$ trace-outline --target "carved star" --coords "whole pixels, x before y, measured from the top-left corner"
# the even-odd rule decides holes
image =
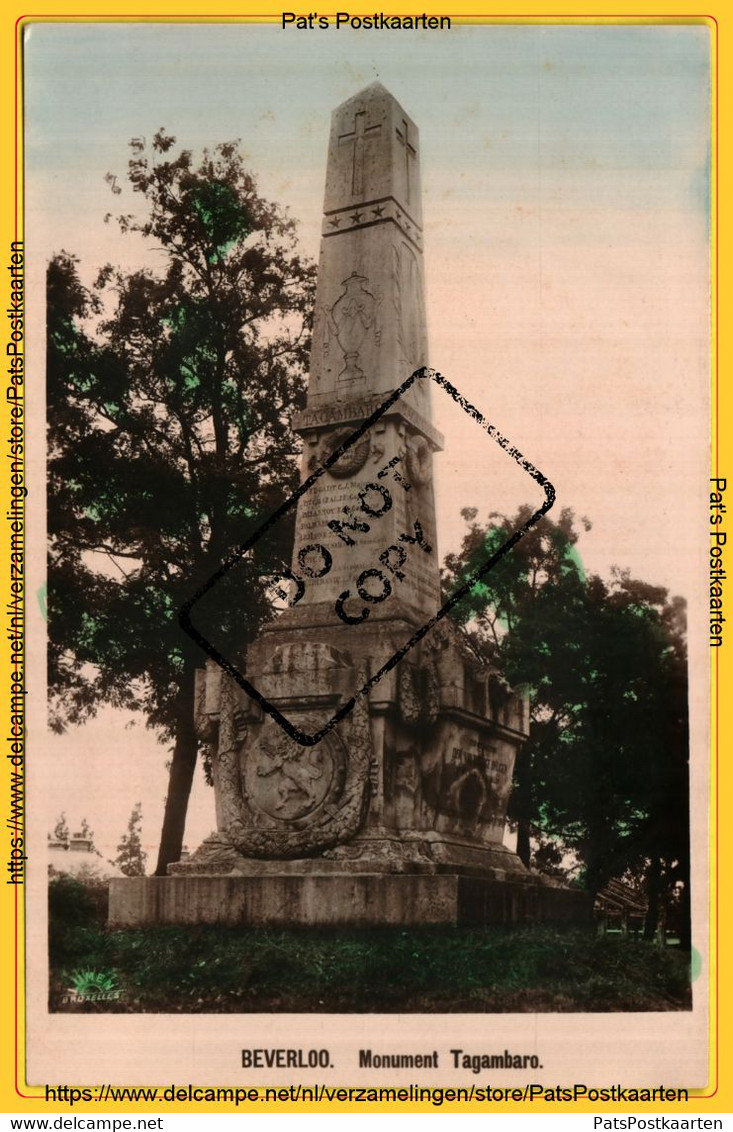
[[[351,215],[350,219],[355,223],[359,223],[362,219],[363,213],[359,212],[355,212],[355,213]]]
[[[341,217],[336,217],[329,221],[331,227],[335,228],[340,226],[341,222]]]
[[[378,217],[381,217],[385,211],[384,206],[380,205],[372,209],[373,214]]]

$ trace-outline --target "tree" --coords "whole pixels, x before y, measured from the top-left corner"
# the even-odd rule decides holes
[[[181,855],[186,811],[199,745],[194,729],[194,680],[203,655],[178,626],[178,610],[296,486],[298,450],[289,415],[303,403],[315,273],[296,250],[294,222],[260,196],[233,143],[219,145],[196,165],[189,151],[170,156],[175,140],[160,130],[149,149],[135,141],[128,179],[148,209],[141,219],[128,214],[117,217],[123,232],[135,233],[155,251],[159,267],[126,274],[106,265],[91,289],[81,284],[77,261],[66,252],[55,256],[48,269],[49,531],[49,680],[56,728],[84,721],[102,702],[143,711],[163,739],[172,742],[172,759],[157,873]],[[207,636],[227,655],[237,659],[271,613],[265,576],[278,571],[289,554],[292,528],[283,522],[209,594],[198,612]]]
[[[532,705],[529,739],[518,760],[510,813],[519,823],[518,852],[529,865],[529,831],[532,824],[574,850],[582,862],[584,884],[593,896],[609,879],[630,869],[645,870],[650,911],[646,934],[653,934],[664,889],[679,885],[689,901],[687,678],[683,601],[668,599],[667,592],[615,571],[609,584],[594,576],[586,578],[574,548],[578,538],[571,511],[563,511],[556,523],[545,516],[474,589],[457,611],[479,644],[501,666],[510,682],[529,691]],[[476,523],[476,511],[463,513],[471,525],[460,553],[446,559],[446,585],[450,590],[530,516],[525,507],[513,518],[491,514],[487,529]]]
[[[638,654],[637,668],[642,670],[634,690],[633,736],[638,754],[636,790],[644,801],[633,831],[646,871],[646,889],[649,907],[644,932],[647,940],[654,936],[662,909],[675,910],[682,946],[690,947],[690,863],[688,683],[685,603],[679,598],[669,600],[666,591],[631,579],[628,573],[617,571],[610,600],[635,626],[644,651]]]
[[[516,688],[531,689],[531,731],[516,768],[510,815],[518,824],[517,852],[526,865],[530,864],[530,830],[538,822],[540,805],[546,794],[544,779],[548,762],[555,777],[558,772],[557,760],[552,757],[560,737],[566,734],[572,718],[573,689],[567,685],[572,679],[577,658],[568,655],[561,662],[560,653],[576,649],[577,633],[571,628],[583,603],[585,579],[575,548],[579,536],[572,511],[564,509],[556,522],[546,517],[533,526],[470,592],[454,610],[454,617],[468,629],[481,652],[499,665]],[[485,527],[477,521],[478,510],[471,508],[461,511],[469,526],[459,553],[446,556],[443,581],[446,594],[454,591],[521,526],[529,520],[534,510],[526,505],[512,518],[492,512]]]
[[[90,842],[90,851],[96,851],[94,844],[94,832],[91,828],[85,816],[81,821],[80,836]]]
[[[70,836],[69,829],[66,818],[65,812],[62,812],[56,822],[53,833],[53,837],[55,840],[68,842]]]
[[[113,863],[119,867],[123,874],[129,877],[144,875],[147,855],[142,848],[141,831],[142,819],[141,804],[139,801],[133,808],[126,831],[117,847],[118,853]]]

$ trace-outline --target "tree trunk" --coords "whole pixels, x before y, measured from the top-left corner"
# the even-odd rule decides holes
[[[648,907],[644,927],[643,938],[647,941],[652,941],[655,935],[659,918],[661,886],[661,859],[656,855],[651,861],[647,873],[647,880],[646,885],[647,889]]]
[[[593,878],[586,873],[585,881],[583,886],[587,896],[589,906],[594,913],[597,898],[600,890],[600,886],[598,880]]]
[[[689,865],[685,873],[681,895],[680,908],[680,948],[685,951],[691,951],[692,946],[691,925],[691,909],[690,888]]]
[[[589,904],[594,914],[597,897],[609,879],[607,871],[607,862],[603,860],[599,846],[604,845],[603,832],[589,826],[587,845],[583,854],[585,869],[584,867],[583,886],[587,895]]]
[[[183,843],[187,810],[198,755],[198,739],[195,731],[194,710],[195,664],[187,662],[178,699],[179,703],[178,723],[169,779],[158,858],[155,872],[155,876],[166,876],[168,864],[180,860]]]
[[[531,825],[529,821],[521,817],[518,821],[517,842],[516,852],[520,859],[527,868],[530,868],[531,850],[530,839]]]

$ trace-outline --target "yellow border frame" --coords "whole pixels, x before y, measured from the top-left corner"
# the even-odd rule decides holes
[[[712,258],[712,403],[714,412],[711,475],[727,475],[720,457],[731,417],[731,386],[719,378],[730,370],[733,351],[733,235],[728,217],[719,213],[720,200],[733,199],[733,156],[725,142],[733,133],[733,9],[722,0],[713,0],[698,12],[690,12],[691,3],[648,1],[643,6],[607,1],[591,14],[576,0],[559,3],[538,0],[528,3],[504,2],[499,13],[487,13],[488,0],[465,0],[458,15],[433,0],[423,2],[386,0],[378,8],[387,14],[448,14],[458,23],[553,23],[706,24],[712,31],[712,89],[713,153],[711,254]],[[733,860],[733,823],[718,823],[720,801],[732,800],[731,770],[724,755],[730,748],[731,722],[730,696],[720,702],[719,691],[730,677],[732,640],[714,652],[712,668],[710,842],[711,868],[710,949],[710,1082],[706,1090],[691,1092],[688,1104],[667,1107],[652,1103],[616,1103],[590,1108],[587,1104],[511,1103],[500,1107],[446,1103],[439,1109],[423,1104],[396,1104],[389,1111],[422,1112],[528,1112],[663,1113],[669,1116],[733,1112],[733,1018],[731,1012],[733,967],[718,961],[730,939],[733,899],[726,897],[727,861]],[[0,245],[8,254],[11,241],[23,238],[22,31],[29,22],[139,22],[262,23],[279,22],[280,12],[262,13],[254,0],[219,0],[216,12],[202,16],[196,0],[159,0],[154,4],[141,0],[81,0],[73,5],[56,0],[47,0],[36,7],[9,0],[2,9],[3,33],[0,42],[0,142],[6,170],[15,169],[15,176],[6,180],[0,223],[3,231]],[[45,1101],[43,1089],[24,1084],[24,952],[23,889],[2,883],[0,887],[0,1002],[0,1045],[18,1055],[3,1058],[0,1074],[0,1099],[4,1113],[71,1112],[67,1104]],[[378,1111],[381,1106],[334,1102],[308,1105],[254,1103],[240,1106],[156,1102],[155,1115],[171,1112],[240,1112],[312,1111],[357,1112]],[[0,594],[9,594],[9,529],[0,524]],[[129,1105],[108,1101],[94,1104],[93,1114],[133,1111]],[[352,0],[348,8],[355,16],[375,11],[374,0]],[[6,649],[0,653],[0,688],[8,688],[10,666]],[[10,423],[9,406],[3,398],[0,402],[0,435],[6,435]],[[4,515],[10,502],[9,482],[3,477],[0,490]],[[9,763],[1,773],[3,799],[9,795]],[[8,723],[9,705],[4,690],[0,700],[3,725]]]

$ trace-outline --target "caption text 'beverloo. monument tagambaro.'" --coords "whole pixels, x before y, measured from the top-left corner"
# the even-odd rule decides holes
[[[212,748],[218,829],[191,858],[170,867],[171,876],[112,881],[110,919],[117,924],[184,922],[299,924],[474,923],[583,916],[582,895],[539,879],[502,843],[514,762],[528,733],[528,704],[477,658],[459,630],[445,617],[361,696],[357,694],[438,610],[440,598],[433,476],[443,439],[430,420],[429,382],[415,382],[298,499],[292,566],[280,582],[288,606],[248,650],[246,680],[260,695],[253,698],[211,659],[201,671],[196,722]],[[332,120],[307,408],[292,423],[303,439],[303,477],[319,469],[417,368],[427,365],[418,128],[390,94],[377,82],[338,107]],[[356,696],[354,707],[330,728],[328,723]]]

